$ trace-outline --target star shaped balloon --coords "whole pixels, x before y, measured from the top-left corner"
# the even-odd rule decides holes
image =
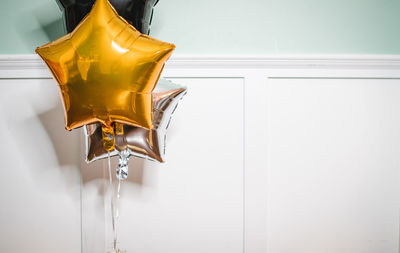
[[[149,129],[152,128],[152,92],[159,78],[165,63],[173,52],[175,45],[163,42],[146,35],[142,34],[120,17],[107,0],[97,0],[91,11],[76,28],[73,32],[36,49],[36,51],[46,63],[59,85],[65,111],[66,129],[69,130],[97,122],[101,123],[103,130],[103,136],[108,137],[114,133],[113,124],[116,122]],[[108,147],[107,150],[114,148]]]
[[[115,150],[111,151],[109,156],[114,156],[121,155],[122,151],[126,150],[128,155],[144,158],[153,161],[164,162],[166,135],[172,116],[179,102],[186,93],[186,88],[164,79],[160,79],[153,93],[153,100],[154,104],[153,115],[153,128],[150,130],[123,124],[123,131],[115,136]],[[103,147],[101,126],[97,123],[85,126],[86,146],[86,160],[90,162],[100,159],[108,158],[108,153]]]

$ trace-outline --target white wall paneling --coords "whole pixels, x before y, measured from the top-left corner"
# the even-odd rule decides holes
[[[131,160],[129,180],[123,185],[120,206],[120,247],[131,252],[155,253],[206,252],[212,253],[351,252],[399,252],[400,106],[400,58],[396,56],[179,56],[170,60],[163,76],[190,88],[179,106],[169,130],[166,163],[161,165],[136,159]],[[36,56],[1,56],[0,61],[0,79],[3,146],[1,152],[4,170],[1,182],[0,251],[23,252],[32,251],[83,252],[103,252],[111,247],[105,165],[102,161],[87,166],[83,160],[83,140],[78,131],[66,132],[56,86],[48,71]],[[26,245],[17,242],[28,237]]]
[[[78,141],[80,136],[75,132],[64,131],[63,114],[58,95],[57,89],[52,79],[0,79],[0,136],[2,144],[0,150],[1,169],[0,186],[0,252],[79,252],[81,248],[80,231],[80,178]]]

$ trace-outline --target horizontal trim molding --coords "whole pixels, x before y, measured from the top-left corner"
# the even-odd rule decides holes
[[[378,70],[395,71],[395,76],[400,75],[400,55],[278,55],[181,55],[175,55],[166,63],[166,70],[174,74],[176,70],[228,70],[268,69],[272,70],[277,69],[283,70],[288,69],[313,70]],[[0,55],[0,78],[4,79],[11,78],[51,78],[51,75],[43,62],[38,55],[31,54],[29,55]]]

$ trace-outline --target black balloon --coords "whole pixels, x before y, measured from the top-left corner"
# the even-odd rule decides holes
[[[157,4],[158,0],[109,0],[120,16],[121,16],[138,30],[142,33],[149,34],[153,13],[154,6]],[[64,19],[66,27],[68,33],[72,32],[75,28],[80,22],[90,11],[95,1],[96,0],[56,0],[60,7],[63,12]]]

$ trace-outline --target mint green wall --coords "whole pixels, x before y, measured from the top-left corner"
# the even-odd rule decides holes
[[[151,35],[160,39],[175,43],[177,47],[176,53],[191,54],[215,53],[220,54],[337,54],[400,54],[400,0],[394,0],[160,0],[155,11]],[[55,0],[1,0],[0,7],[0,54],[28,54],[34,52],[35,47],[61,36],[63,32],[61,14]]]

